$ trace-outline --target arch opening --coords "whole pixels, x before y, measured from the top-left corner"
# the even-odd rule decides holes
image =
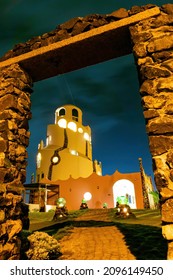
[[[132,209],[136,209],[136,201],[134,185],[130,180],[123,179],[119,179],[121,180],[116,181],[113,186],[113,190],[114,206],[115,208],[117,202],[121,204],[128,204]]]

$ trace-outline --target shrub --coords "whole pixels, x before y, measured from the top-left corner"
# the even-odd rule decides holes
[[[56,239],[44,232],[37,232],[39,231],[35,232],[28,237],[28,239],[30,243],[30,247],[26,254],[29,260],[49,260],[58,259],[61,254],[60,249],[60,245],[58,241]]]

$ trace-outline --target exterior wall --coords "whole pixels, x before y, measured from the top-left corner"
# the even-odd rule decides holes
[[[74,178],[83,177],[87,177],[91,175],[93,171],[101,173],[101,169],[100,164],[95,160],[93,164],[92,157],[91,130],[89,126],[84,126],[82,123],[82,111],[78,107],[71,105],[65,105],[57,109],[55,113],[55,124],[48,125],[47,132],[47,144],[45,147],[41,142],[39,146],[37,158],[39,157],[39,160],[37,160],[37,164],[36,177],[37,182],[44,177],[54,181],[59,179],[64,180],[68,179],[71,175]],[[54,156],[58,157],[58,162],[55,164],[51,163]],[[74,127],[69,128],[69,124],[74,125]],[[75,110],[75,114],[72,115],[73,110]]]
[[[1,91],[0,92],[0,259],[20,259],[20,248],[21,242],[18,236],[19,233],[22,229],[22,220],[24,215],[27,215],[24,212],[21,193],[23,189],[23,183],[25,182],[26,172],[26,161],[27,155],[26,148],[29,142],[28,121],[31,117],[30,108],[30,96],[32,83],[31,79],[20,66],[16,64],[6,68],[1,69],[0,78]]]
[[[72,177],[67,180],[58,180],[52,184],[59,185],[59,196],[65,198],[67,203],[67,208],[70,210],[75,210],[79,209],[82,200],[86,192],[90,192],[92,195],[92,199],[88,203],[88,208],[102,208],[104,203],[107,203],[109,208],[115,208],[113,193],[113,184],[119,180],[124,179],[128,180],[134,184],[136,200],[136,205],[137,209],[143,209],[144,207],[142,189],[142,185],[141,176],[140,172],[125,174],[119,173],[117,170],[114,174],[110,175],[103,176],[99,176],[94,173],[87,178],[83,178],[73,179]],[[48,195],[47,204],[51,205],[55,205],[56,200],[58,197],[58,195],[55,195],[55,192],[48,191]],[[49,181],[43,179],[42,182],[49,183]],[[52,186],[47,188],[51,190]]]
[[[156,185],[161,197],[161,209],[163,225],[162,229],[163,235],[168,241],[168,259],[173,259],[173,191],[173,103],[172,99],[173,87],[173,34],[172,35],[173,27],[173,4],[168,4],[162,6],[160,15],[143,21],[131,27],[130,28],[132,41],[134,45],[133,50],[139,74],[140,90],[145,119],[146,121],[146,126],[153,163],[153,167]]]

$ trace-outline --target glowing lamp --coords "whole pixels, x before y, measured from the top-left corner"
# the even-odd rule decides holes
[[[88,141],[90,140],[89,134],[85,132],[84,135],[84,139]]]
[[[37,156],[37,168],[40,168],[41,162],[41,153],[38,153]]]
[[[87,201],[91,200],[92,196],[90,192],[86,192],[84,195],[84,199]]]
[[[80,127],[79,126],[78,131],[79,133],[83,133],[83,129]]]
[[[55,164],[57,164],[59,160],[59,157],[58,156],[54,156],[52,159],[52,163]]]
[[[58,198],[56,202],[59,208],[60,207],[61,208],[65,206],[66,204],[66,200],[63,198]]]
[[[68,124],[68,128],[73,131],[76,132],[77,131],[77,127],[76,123],[72,122],[69,122]]]
[[[67,121],[66,120],[62,118],[62,120],[61,118],[58,122],[59,127],[64,128],[68,127],[67,126]]]

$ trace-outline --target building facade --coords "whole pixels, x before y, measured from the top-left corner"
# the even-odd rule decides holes
[[[47,130],[46,146],[41,139],[41,141],[38,147],[37,159],[36,166],[36,182],[39,183],[41,179],[46,178],[54,181],[58,179],[62,180],[66,180],[71,176],[74,178],[84,177],[84,178],[89,176],[94,172],[101,176],[102,170],[101,163],[96,160],[92,160],[91,128],[82,124],[82,111],[78,107],[71,105],[66,105],[59,108],[55,112],[55,123],[48,125]]]
[[[44,208],[48,211],[51,208],[56,206],[56,202],[58,198],[62,197],[66,200],[68,210],[78,210],[82,200],[85,198],[90,208],[101,208],[105,205],[111,208],[116,207],[116,202],[127,203],[133,209],[154,208],[154,201],[149,192],[153,190],[152,182],[149,186],[148,182],[149,176],[146,175],[143,168],[141,159],[139,159],[139,172],[122,174],[117,170],[111,175],[102,176],[102,169],[101,162],[92,159],[91,127],[82,125],[82,112],[78,107],[71,105],[65,105],[55,110],[55,123],[48,125],[47,130],[46,145],[44,145],[43,140],[39,143],[36,164],[36,181],[32,184],[24,186],[30,190],[30,204]]]

